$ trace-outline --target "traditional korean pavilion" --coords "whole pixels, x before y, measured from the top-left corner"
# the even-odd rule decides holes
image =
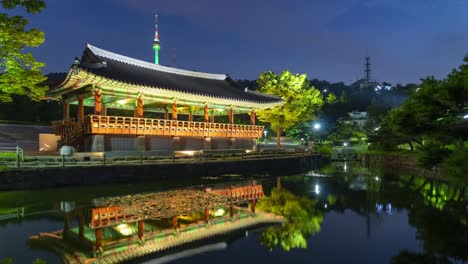
[[[47,94],[48,99],[60,100],[63,105],[63,120],[53,123],[56,134],[62,136],[61,145],[70,145],[78,147],[80,151],[159,150],[242,149],[253,149],[257,138],[262,136],[263,126],[255,126],[255,111],[280,106],[284,102],[278,97],[254,92],[242,87],[228,76],[224,74],[216,74],[180,69],[159,64],[159,38],[157,28],[152,48],[155,53],[154,64],[115,53],[87,44],[80,59],[76,59],[65,78],[53,84]],[[250,124],[235,124],[237,114],[250,114]],[[77,105],[76,117],[70,117],[70,105]],[[85,115],[85,107],[93,108],[91,115]],[[117,115],[108,115],[108,110],[120,113]],[[227,123],[217,123],[218,118],[227,120]]]

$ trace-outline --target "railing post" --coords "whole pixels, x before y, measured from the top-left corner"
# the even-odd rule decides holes
[[[63,153],[62,158],[62,167],[66,166],[65,165],[65,156]]]
[[[102,155],[103,159],[103,165],[106,166],[106,155],[104,151]]]
[[[144,164],[143,163],[143,153],[141,153],[140,156],[140,165]]]
[[[17,168],[20,168],[20,157],[18,152],[17,154],[16,157],[17,155],[16,164]]]

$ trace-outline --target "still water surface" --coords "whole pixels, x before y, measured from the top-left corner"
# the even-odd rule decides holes
[[[139,262],[154,263],[322,263],[468,263],[468,205],[465,187],[457,186],[434,180],[428,180],[400,172],[364,168],[354,164],[335,163],[319,170],[301,175],[280,176],[281,190],[288,191],[297,197],[304,197],[312,204],[315,223],[310,231],[301,232],[305,240],[286,238],[277,229],[264,227],[235,233],[229,236],[187,247],[162,258],[147,258]],[[11,256],[16,263],[30,263],[38,257],[50,263],[61,263],[61,259],[51,252],[33,247],[28,244],[28,238],[41,232],[50,232],[63,229],[64,221],[61,212],[61,201],[73,201],[76,206],[90,205],[93,198],[160,191],[196,185],[227,184],[254,178],[261,183],[266,194],[277,188],[277,177],[265,175],[243,176],[236,174],[190,181],[96,187],[67,188],[36,191],[0,192],[0,260]]]

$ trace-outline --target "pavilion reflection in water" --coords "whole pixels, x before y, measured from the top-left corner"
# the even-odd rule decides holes
[[[44,247],[55,252],[62,257],[66,263],[116,263],[142,257],[146,255],[166,250],[257,225],[281,223],[284,219],[278,216],[261,212],[256,212],[255,207],[256,201],[264,195],[262,185],[252,184],[248,186],[232,187],[225,189],[185,189],[162,192],[93,199],[93,208],[86,208],[75,207],[73,202],[61,204],[65,217],[63,230],[49,233],[41,233],[30,238],[30,243],[34,246]],[[72,218],[78,218],[78,226],[72,227],[70,223]]]

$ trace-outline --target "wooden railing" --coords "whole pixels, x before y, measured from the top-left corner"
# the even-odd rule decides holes
[[[155,119],[129,117],[111,116],[104,116],[90,115],[84,121],[84,133],[91,134],[104,134],[127,135],[151,135],[174,136],[220,137],[247,138],[261,138],[264,127],[260,126],[232,124],[198,122],[173,120]]]
[[[211,191],[216,194],[225,196],[230,197],[234,197],[246,199],[257,199],[261,198],[265,196],[263,190],[263,188],[261,184],[256,185],[231,188],[216,190]]]

